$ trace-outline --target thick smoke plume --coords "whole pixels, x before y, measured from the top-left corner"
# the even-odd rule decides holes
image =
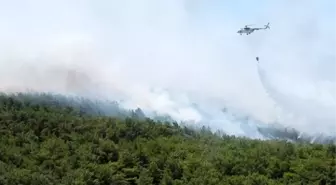
[[[335,24],[334,13],[335,1],[288,1],[274,2],[266,1],[244,3],[243,8],[239,2],[174,0],[109,1],[105,0],[99,1],[86,0],[80,1],[48,1],[36,0],[23,2],[14,0],[3,2],[0,7],[0,90],[6,92],[30,91],[78,95],[98,99],[118,101],[123,108],[130,109],[140,108],[148,115],[168,115],[178,121],[187,121],[206,124],[215,129],[221,129],[231,134],[260,138],[264,137],[255,125],[269,125],[274,122],[315,135],[316,124],[324,135],[333,135],[335,100]],[[235,32],[246,24],[253,24],[257,27],[262,26],[270,21],[271,29],[258,31],[248,36],[240,36]],[[260,81],[255,59],[256,55],[260,57],[260,61],[271,74],[265,80],[278,90],[272,91]],[[279,121],[279,112],[277,106],[281,106],[281,116],[287,118]],[[323,109],[312,108],[307,111],[306,107],[323,107]],[[288,98],[296,105],[287,103]],[[279,91],[286,95],[278,97]],[[295,119],[288,114],[294,114]]]

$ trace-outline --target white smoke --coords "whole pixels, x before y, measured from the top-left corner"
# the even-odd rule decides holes
[[[22,91],[29,89],[62,93],[71,93],[92,96],[120,101],[127,108],[139,107],[148,112],[152,111],[170,115],[177,120],[192,120],[198,122],[205,122],[216,128],[222,128],[229,133],[252,136],[254,133],[242,129],[241,120],[230,118],[220,111],[224,106],[231,110],[250,116],[262,121],[266,124],[276,120],[277,112],[274,108],[274,101],[268,96],[259,80],[254,59],[257,54],[263,62],[265,57],[269,66],[280,71],[281,78],[298,75],[314,88],[318,88],[320,94],[326,92],[323,85],[317,87],[311,80],[324,82],[332,78],[325,73],[332,74],[336,73],[328,65],[335,65],[334,25],[330,25],[332,21],[325,23],[325,16],[319,8],[332,7],[324,1],[300,1],[264,2],[264,4],[250,3],[251,9],[243,9],[241,5],[218,1],[164,0],[118,1],[69,0],[47,1],[37,0],[25,1],[1,1],[0,12],[0,88],[4,91]],[[235,33],[246,24],[256,23],[258,27],[270,22],[271,29],[258,31],[248,36],[241,36]],[[332,99],[326,95],[317,96],[310,94],[299,94],[315,99],[318,104],[329,104],[333,106]],[[298,85],[286,83],[282,79],[283,85],[279,88],[285,91],[292,89]],[[307,104],[296,103],[295,110],[300,110],[300,115],[308,113],[303,109]],[[299,129],[313,126],[306,121],[298,125],[294,122],[292,126]],[[323,120],[325,110],[315,109],[314,115]],[[322,121],[321,125],[329,125],[334,123]],[[299,89],[295,92],[307,92],[307,89]],[[202,110],[195,108],[194,104],[198,105]],[[334,84],[329,87],[334,90]],[[272,81],[276,86],[281,85]]]

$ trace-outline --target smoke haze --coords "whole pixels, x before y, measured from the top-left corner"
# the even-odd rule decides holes
[[[276,122],[310,133],[321,132],[334,135],[335,125],[335,2],[331,0],[312,1],[260,1],[253,3],[249,1],[222,2],[218,0],[208,1],[174,0],[102,1],[84,0],[80,1],[72,0],[45,1],[41,0],[23,1],[16,0],[8,1],[1,0],[0,10],[0,90],[5,91],[24,91],[29,90],[73,94],[120,101],[125,108],[140,108],[147,112],[155,111],[161,114],[167,114],[178,120],[189,120],[206,122],[211,126],[225,130],[230,133],[251,136],[256,133],[248,128],[243,129],[237,121],[222,112],[223,107],[231,111],[230,116],[238,114],[249,116],[266,124]],[[247,24],[256,24],[252,27],[262,27],[269,22],[271,29],[257,31],[248,36],[236,34],[237,30]],[[260,56],[260,66],[256,65],[255,56]]]

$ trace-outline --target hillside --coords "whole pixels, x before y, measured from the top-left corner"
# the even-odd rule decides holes
[[[178,184],[182,185],[219,184],[245,185],[282,184],[336,184],[335,167],[335,145],[289,143],[284,141],[268,141],[252,140],[230,136],[217,136],[205,128],[198,130],[192,129],[170,122],[156,121],[144,117],[141,110],[121,112],[115,107],[115,115],[105,116],[101,111],[77,101],[70,101],[61,97],[45,96],[49,103],[42,101],[34,96],[14,96],[1,95],[0,102],[0,184],[21,184],[25,185],[46,184],[87,184],[91,185],[106,184],[116,184],[120,185],[133,184]]]

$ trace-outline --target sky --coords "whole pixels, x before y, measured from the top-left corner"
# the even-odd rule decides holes
[[[28,89],[66,93],[93,94],[97,96],[126,101],[125,107],[139,107],[173,115],[177,119],[193,119],[200,120],[204,116],[190,105],[195,102],[205,108],[215,116],[214,110],[219,110],[225,105],[267,123],[276,120],[279,116],[278,106],[283,110],[281,114],[294,113],[308,120],[313,120],[313,123],[304,122],[298,126],[290,120],[285,122],[294,127],[306,128],[319,121],[319,118],[334,115],[321,110],[335,111],[335,0],[294,0],[272,1],[261,0],[253,2],[245,0],[233,1],[209,0],[125,0],[121,1],[111,0],[94,1],[90,0],[33,0],[29,1],[17,0],[8,1],[0,0],[0,89],[7,91],[22,91]],[[247,24],[260,27],[270,22],[271,30],[261,30],[250,35],[241,36],[236,32]],[[267,78],[267,87],[261,82],[255,60],[258,55]],[[322,109],[314,109],[314,116],[308,117],[313,113],[303,108],[313,105]],[[321,131],[327,132],[333,122],[327,122]],[[71,74],[81,73],[83,77],[71,78]],[[266,90],[272,86],[272,91]]]

